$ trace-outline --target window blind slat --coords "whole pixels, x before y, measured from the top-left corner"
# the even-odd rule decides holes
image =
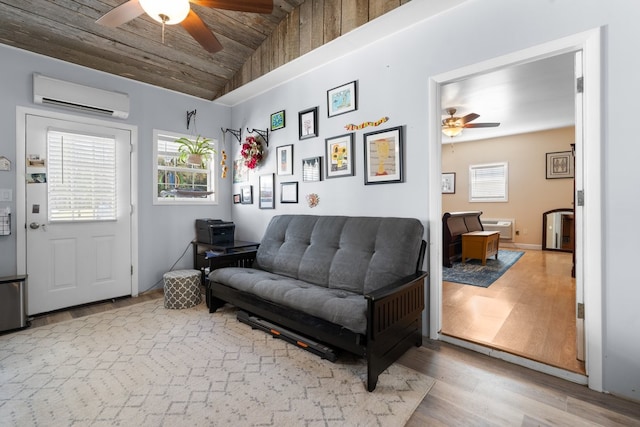
[[[500,164],[476,165],[470,165],[469,170],[470,183],[469,192],[470,190],[469,200],[473,202],[484,201],[508,201],[507,185],[508,179],[508,170],[507,163],[498,163]]]
[[[117,219],[117,202],[116,195],[117,187],[116,165],[116,142],[114,138],[96,136],[49,130],[47,134],[48,156],[48,212],[50,221],[111,221]]]

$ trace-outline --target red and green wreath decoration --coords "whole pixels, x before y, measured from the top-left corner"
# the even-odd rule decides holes
[[[241,152],[241,156],[244,160],[244,164],[250,169],[255,169],[263,158],[264,150],[261,142],[252,135],[246,137],[245,141],[242,145]]]

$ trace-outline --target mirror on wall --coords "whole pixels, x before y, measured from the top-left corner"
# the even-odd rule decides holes
[[[566,209],[555,209],[543,213],[543,227],[542,250],[554,250],[568,252],[573,252],[575,243],[574,213],[573,209],[568,208]]]

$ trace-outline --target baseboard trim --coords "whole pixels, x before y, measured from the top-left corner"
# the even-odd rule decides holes
[[[511,242],[506,242],[500,241],[499,245],[502,248],[527,249],[525,250],[542,250],[542,246],[538,244],[515,243]]]

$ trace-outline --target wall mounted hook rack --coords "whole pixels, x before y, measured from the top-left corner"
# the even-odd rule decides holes
[[[238,130],[234,129],[229,129],[221,128],[221,131],[224,133],[230,133],[234,136],[235,136],[239,143],[241,143],[242,135],[242,130],[240,127]]]
[[[247,132],[250,133],[256,133],[260,136],[262,137],[265,142],[265,143],[268,147],[269,141],[269,129],[264,130],[254,129],[249,130],[249,128],[247,128]]]
[[[195,118],[197,110],[194,109],[194,110],[186,112],[186,123],[187,131],[189,128],[191,119],[194,118],[194,124],[195,122]]]

